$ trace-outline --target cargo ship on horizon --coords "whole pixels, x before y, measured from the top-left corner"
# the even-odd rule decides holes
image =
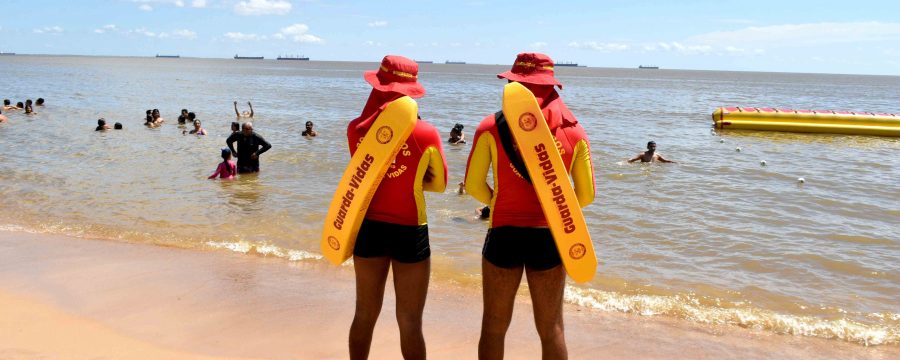
[[[649,66],[639,65],[638,69],[659,69],[659,67],[657,66]]]
[[[301,56],[290,55],[282,56],[280,55],[275,59],[280,60],[291,60],[306,61],[310,61],[309,57],[307,57],[300,55]]]
[[[249,60],[261,60],[265,58],[262,56],[239,56],[237,53],[234,57],[234,59]]]
[[[180,55],[164,55],[156,54],[156,58],[180,58]]]

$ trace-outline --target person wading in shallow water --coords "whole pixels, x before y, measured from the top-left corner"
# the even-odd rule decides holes
[[[251,122],[242,123],[241,132],[232,134],[227,138],[226,143],[229,148],[237,158],[237,167],[238,173],[251,173],[260,171],[259,156],[270,149],[271,145],[259,135],[253,131],[253,126]],[[232,145],[237,142],[237,149]]]
[[[514,146],[508,123],[501,111],[484,118],[475,132],[473,146],[469,157],[465,181],[467,192],[485,205],[491,205],[490,222],[483,249],[482,274],[484,307],[478,352],[481,359],[503,359],[506,332],[511,322],[516,295],[523,273],[526,276],[534,310],[535,323],[542,346],[542,358],[547,359],[567,359],[567,351],[564,334],[562,301],[566,274],[539,201],[519,152]],[[585,132],[559,96],[554,86],[563,87],[554,76],[553,62],[547,55],[536,53],[520,53],[511,70],[496,76],[521,83],[534,94],[549,128],[556,139],[562,159],[572,177],[577,198],[582,208],[593,201],[595,191],[588,139]],[[490,168],[493,172],[495,188],[491,188],[485,181]]]
[[[654,141],[647,142],[647,151],[642,153],[637,154],[636,156],[628,161],[630,163],[640,160],[642,162],[655,162],[657,161],[663,163],[676,163],[675,161],[671,161],[664,158],[660,153],[656,153],[656,149],[657,145]]]
[[[430,249],[424,196],[423,191],[444,192],[447,181],[447,168],[438,131],[424,120],[418,120],[412,133],[401,148],[372,198],[357,236],[353,253],[353,260],[356,277],[356,308],[349,335],[350,359],[364,359],[368,357],[375,325],[381,310],[388,272],[393,268],[393,278],[396,295],[396,315],[400,333],[402,355],[406,359],[426,359],[426,350],[422,327],[422,319],[430,275]],[[389,103],[404,96],[419,98],[425,95],[425,90],[417,80],[418,65],[412,60],[399,56],[385,56],[378,71],[367,71],[363,77],[374,87],[361,114],[348,125],[347,134],[351,155],[356,152],[358,146],[378,116]]]

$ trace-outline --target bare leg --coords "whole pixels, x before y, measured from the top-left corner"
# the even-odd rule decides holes
[[[386,280],[390,265],[389,257],[363,258],[354,256],[354,265],[356,277],[356,302],[355,315],[350,329],[349,340],[350,359],[367,359],[370,349],[374,328],[381,310]]]
[[[483,290],[483,300],[484,304],[481,334],[478,351],[480,359],[502,359],[504,355],[505,336],[512,318],[516,292],[522,279],[523,267],[509,269],[498,267],[483,259],[482,264]]]
[[[565,284],[565,272],[561,264],[549,270],[539,271],[526,269],[526,275],[533,303],[536,328],[542,344],[542,359],[567,359],[567,350],[565,341],[562,303]]]
[[[430,272],[430,258],[416,263],[404,263],[392,260],[393,276],[396,298],[396,315],[400,333],[401,349],[404,359],[426,359],[426,349],[424,337],[422,331],[422,319],[428,288]]]

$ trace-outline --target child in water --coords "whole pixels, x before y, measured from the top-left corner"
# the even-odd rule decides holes
[[[230,149],[226,147],[221,149],[221,156],[224,160],[218,166],[216,170],[208,179],[214,179],[218,176],[222,179],[233,179],[237,173],[236,163],[232,160],[232,153]]]

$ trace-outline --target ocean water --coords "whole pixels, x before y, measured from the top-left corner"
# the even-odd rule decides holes
[[[732,325],[802,336],[815,336],[868,345],[900,345],[900,139],[841,135],[711,131],[710,112],[722,105],[824,109],[900,113],[900,77],[560,67],[556,73],[566,87],[560,92],[591,138],[597,190],[596,201],[584,209],[601,266],[593,282],[568,286],[565,301],[601,310],[674,317],[693,322]],[[331,194],[348,159],[345,125],[360,112],[370,89],[361,76],[376,63],[247,60],[13,56],[0,58],[0,97],[16,102],[43,97],[48,101],[34,116],[5,112],[11,121],[0,125],[0,228],[183,247],[220,249],[298,261],[324,261],[318,254],[320,233]],[[480,252],[487,224],[475,218],[476,200],[455,194],[456,183],[462,181],[469,145],[444,147],[450,171],[447,192],[427,195],[435,282],[479,286]],[[509,66],[427,64],[420,67],[420,78],[429,94],[418,101],[421,115],[447,134],[454,123],[462,123],[470,140],[480,119],[499,109],[503,81],[493,76]],[[232,181],[209,181],[234,117],[232,101],[243,110],[253,101],[255,130],[274,145],[262,158],[262,172]],[[183,135],[175,120],[183,107],[198,114],[210,136]],[[627,164],[652,139],[661,153],[681,164]],[[168,123],[154,130],[142,126],[145,109],[159,108]],[[99,117],[124,124],[125,130],[100,133],[92,131]],[[310,140],[299,136],[307,119],[315,122],[320,137]]]

